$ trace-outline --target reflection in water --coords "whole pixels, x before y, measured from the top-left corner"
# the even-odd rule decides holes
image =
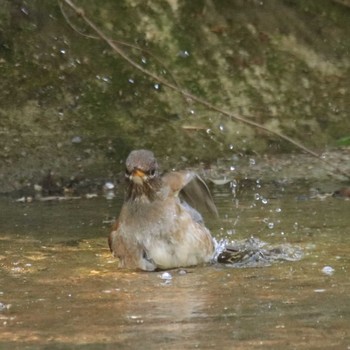
[[[148,349],[239,348],[319,348],[349,347],[348,330],[350,326],[350,306],[348,302],[350,287],[348,276],[350,245],[348,226],[349,201],[330,198],[324,201],[314,200],[299,201],[292,195],[260,190],[258,194],[247,191],[234,199],[228,187],[214,194],[220,213],[220,219],[208,223],[217,239],[241,240],[253,236],[274,245],[285,243],[301,247],[305,257],[299,262],[275,262],[270,267],[254,268],[230,268],[219,266],[207,266],[187,269],[187,274],[176,270],[169,271],[173,279],[163,280],[159,272],[118,271],[116,262],[109,252],[105,241],[110,228],[102,223],[117,213],[120,197],[111,202],[100,198],[71,202],[18,204],[4,199],[0,201],[1,220],[0,225],[0,348],[36,348],[41,345],[57,348],[67,348],[90,343],[95,348]]]

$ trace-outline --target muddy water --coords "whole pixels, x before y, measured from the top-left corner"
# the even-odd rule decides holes
[[[332,198],[310,200],[302,195],[309,191],[300,187],[294,188],[293,193],[271,187],[244,191],[234,197],[229,186],[215,188],[215,197],[220,213],[220,220],[207,222],[215,236],[237,240],[253,236],[272,244],[289,243],[302,248],[305,257],[299,262],[276,262],[272,266],[259,268],[231,268],[216,266],[189,268],[186,274],[170,270],[171,280],[162,279],[160,274],[117,270],[116,261],[111,257],[106,245],[108,221],[118,210],[121,201],[119,197],[111,201],[101,198],[48,203],[35,202],[30,204],[16,203],[11,199],[1,199],[0,204],[0,348],[23,349],[49,348],[54,349],[77,348],[106,349],[271,349],[350,348],[350,233],[349,225],[350,201]]]

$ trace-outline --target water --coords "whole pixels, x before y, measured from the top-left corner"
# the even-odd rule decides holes
[[[117,213],[121,202],[120,195],[112,201],[99,198],[47,203],[36,202],[25,204],[4,198],[0,200],[0,304],[0,349],[70,348],[117,349],[271,349],[350,348],[350,282],[348,274],[350,263],[349,201],[332,198],[322,200],[297,200],[307,190],[299,187],[292,189],[294,193],[271,187],[260,187],[258,197],[256,189],[247,189],[234,198],[229,185],[214,188],[214,197],[220,212],[220,219],[209,221],[208,225],[216,237],[238,240],[253,236],[271,244],[290,244],[300,247],[304,252],[304,258],[297,262],[277,262],[268,267],[254,268],[230,268],[210,266],[168,271],[167,279],[161,272],[150,273],[130,271],[118,271],[116,262],[109,252],[106,239],[109,229],[108,221]]]

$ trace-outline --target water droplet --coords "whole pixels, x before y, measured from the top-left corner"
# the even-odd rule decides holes
[[[263,204],[267,204],[268,203],[268,199],[264,198],[262,198],[261,201]]]
[[[254,199],[257,200],[261,199],[260,198],[260,194],[259,193],[255,193],[254,195]]]
[[[130,84],[134,84],[135,83],[134,79],[130,78],[129,77],[128,81]]]
[[[219,125],[219,129],[222,133],[224,130],[224,126],[223,125]]]
[[[274,223],[273,222],[269,222],[268,224],[268,228],[271,229],[275,228],[274,227]]]
[[[63,56],[64,55],[66,54],[66,50],[62,49],[61,48],[60,52]]]
[[[27,8],[23,7],[21,7],[21,12],[26,15],[29,15],[29,12]]]
[[[106,77],[101,77],[101,80],[105,82],[110,82],[110,78]]]
[[[172,279],[172,275],[168,272],[163,272],[160,276],[161,279],[164,280],[170,280]]]
[[[115,186],[114,185],[112,182],[106,182],[103,187],[104,190],[113,190]]]
[[[234,171],[235,169],[235,167],[234,166],[230,166],[230,171]]]
[[[160,88],[160,84],[156,83],[154,85],[154,89],[159,90]]]
[[[145,64],[147,63],[147,59],[144,57],[142,57],[141,60],[142,63]]]
[[[229,147],[230,150],[233,150],[234,149],[234,145],[232,144],[230,144]]]
[[[249,161],[249,165],[252,166],[256,164],[256,160],[252,158],[250,158]]]
[[[82,142],[82,138],[79,136],[74,136],[71,141],[72,143],[77,144],[81,143]]]
[[[324,268],[323,266],[322,272],[327,275],[332,275],[334,272],[335,271],[334,268],[333,268],[330,266],[325,266]]]
[[[276,207],[275,212],[278,213],[282,212],[282,209],[281,208],[277,208]]]
[[[137,320],[142,318],[142,316],[138,315],[130,315],[129,318],[133,320]]]
[[[230,182],[230,187],[237,187],[238,185],[237,179],[236,181],[235,179]]]
[[[181,50],[180,52],[179,50],[178,56],[182,58],[185,58],[189,57],[190,54],[189,53],[187,50]]]

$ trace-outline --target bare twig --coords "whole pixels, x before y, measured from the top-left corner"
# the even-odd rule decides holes
[[[339,168],[334,166],[334,164],[328,161],[312,150],[308,148],[299,142],[279,132],[270,129],[262,125],[237,114],[234,114],[214,105],[207,101],[183,89],[148,70],[129,57],[120,47],[117,42],[113,41],[90,20],[82,9],[78,7],[70,0],[61,0],[74,10],[77,15],[96,33],[98,37],[105,41],[114,51],[132,66],[161,84],[204,106],[211,110],[215,111],[232,119],[245,124],[259,129],[265,132],[276,136],[292,144],[296,147],[313,156],[332,167],[337,173],[342,175],[349,179],[350,175]]]
[[[350,1],[348,0],[332,0],[333,2],[338,4],[341,5],[346,6],[344,7],[350,8]]]
[[[135,50],[140,51],[150,57],[164,69],[168,74],[171,79],[180,91],[180,86],[177,82],[175,78],[168,67],[158,58],[151,52],[150,51],[136,45],[131,44],[123,41],[117,40],[110,40],[117,45],[128,47]],[[80,35],[90,39],[97,39],[97,40],[101,39],[101,37],[84,33],[75,25],[72,22],[69,18],[69,17],[64,10],[64,9],[60,0],[59,4],[61,12],[66,21],[71,28]],[[189,103],[188,102],[185,97],[183,101],[187,104]],[[181,95],[184,97],[186,96]]]

